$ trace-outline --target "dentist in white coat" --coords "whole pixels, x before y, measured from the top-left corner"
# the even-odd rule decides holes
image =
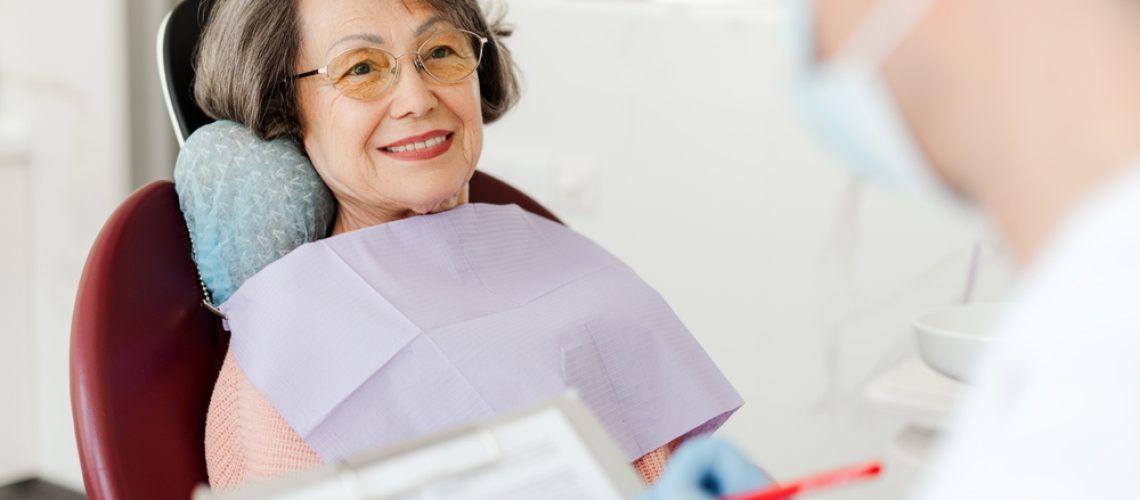
[[[867,178],[942,202],[971,205],[986,212],[1001,230],[1022,267],[1019,289],[995,331],[999,339],[977,370],[978,388],[959,409],[955,434],[946,441],[913,497],[924,500],[1069,499],[1140,498],[1140,0],[792,0],[801,8],[805,63],[801,99],[813,126]],[[683,448],[648,498],[703,499],[763,486],[768,480],[729,444],[706,439]]]

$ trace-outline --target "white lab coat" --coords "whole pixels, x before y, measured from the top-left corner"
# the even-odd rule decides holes
[[[917,491],[920,500],[969,500],[1010,499],[1057,500],[1123,498],[1140,499],[1140,168],[1133,168],[1101,189],[1074,210],[1029,269],[1010,307],[995,329],[999,340],[978,367],[978,384],[953,421],[955,430],[932,462],[929,473]]]

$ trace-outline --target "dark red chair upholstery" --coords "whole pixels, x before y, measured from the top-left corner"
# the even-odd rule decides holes
[[[93,247],[84,270],[75,306],[71,344],[71,377],[72,407],[86,489],[91,498],[124,499],[188,498],[193,486],[207,477],[203,450],[206,409],[227,346],[219,320],[202,306],[203,295],[191,257],[188,233],[171,182],[149,184],[129,197],[109,219]]]
[[[194,486],[207,480],[204,453],[204,428],[209,399],[228,345],[228,338],[218,319],[201,306],[203,297],[190,251],[190,243],[173,184],[157,181],[132,194],[111,216],[93,246],[82,277],[75,306],[71,344],[71,391],[75,427],[87,494],[94,499],[188,499]],[[558,220],[537,202],[493,177],[480,173],[472,182],[472,201],[497,204],[514,203],[533,213]]]

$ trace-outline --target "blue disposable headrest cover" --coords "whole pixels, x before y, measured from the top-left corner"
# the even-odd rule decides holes
[[[304,244],[326,237],[336,213],[336,201],[310,162],[291,139],[261,140],[244,126],[230,121],[219,121],[198,129],[186,142],[177,160],[174,175],[176,188],[194,247],[194,258],[203,282],[215,304],[223,304],[250,276]]]

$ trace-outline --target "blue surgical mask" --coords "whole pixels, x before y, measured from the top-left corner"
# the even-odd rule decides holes
[[[929,197],[933,196],[957,203],[962,200],[942,183],[916,141],[903,116],[888,84],[882,76],[881,67],[930,9],[935,0],[879,0],[839,53],[825,62],[819,62],[814,19],[814,0],[791,0],[795,9],[795,38],[802,79],[798,96],[801,112],[810,129],[845,160],[864,179],[907,194]]]

